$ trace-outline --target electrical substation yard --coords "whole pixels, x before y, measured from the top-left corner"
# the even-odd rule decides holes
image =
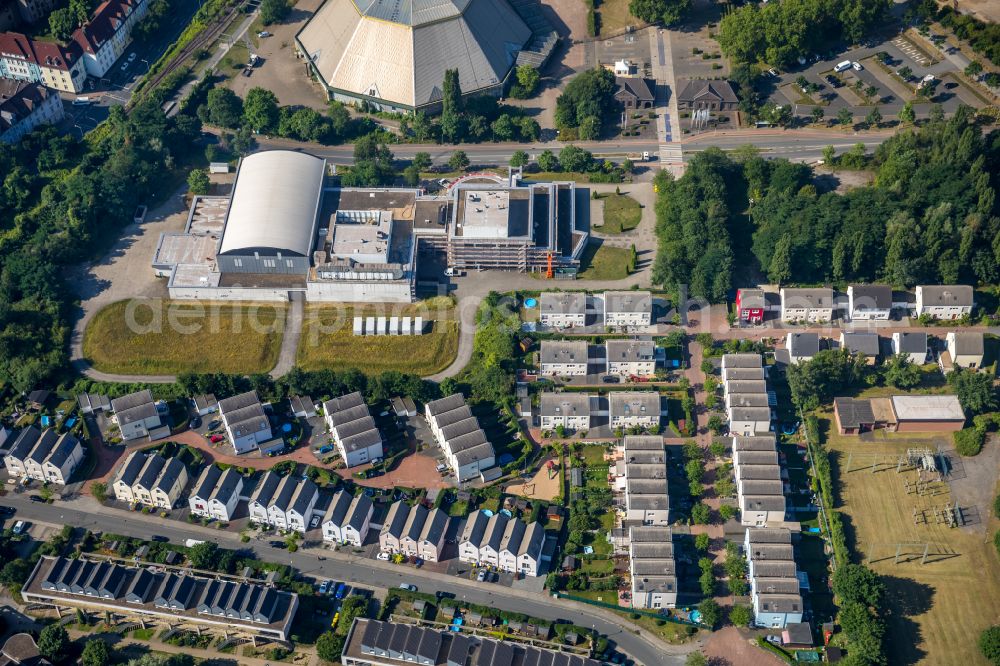
[[[894,663],[927,664],[982,663],[976,644],[980,632],[1000,618],[1000,563],[990,537],[993,531],[991,499],[996,490],[997,445],[989,446],[978,457],[962,459],[955,454],[949,434],[934,437],[879,433],[862,437],[837,435],[835,425],[829,424],[826,448],[830,451],[838,487],[839,505],[855,558],[885,577],[888,607],[887,650]],[[992,474],[977,474],[972,466],[993,465]],[[942,459],[948,472],[942,474]]]

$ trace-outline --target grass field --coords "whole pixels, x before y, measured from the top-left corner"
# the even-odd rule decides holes
[[[612,35],[622,31],[629,25],[637,26],[642,23],[632,16],[629,11],[629,0],[602,0],[597,6],[596,12],[600,15],[600,25],[601,35]]]
[[[305,313],[297,360],[298,365],[306,370],[357,368],[367,374],[376,374],[388,370],[424,375],[430,375],[444,369],[455,359],[458,347],[459,327],[453,302],[447,298],[440,297],[412,304],[396,305],[379,310],[375,306],[335,305],[322,305],[308,306]],[[353,316],[390,316],[423,316],[428,332],[420,336],[353,336]]]
[[[610,194],[602,197],[603,205],[603,226],[599,229],[603,233],[622,233],[636,228],[641,220],[641,208],[639,203],[634,199],[626,195],[618,194]]]
[[[630,254],[630,249],[614,247],[591,240],[581,259],[581,269],[578,275],[579,279],[606,280],[612,280],[623,279],[629,276],[628,266]]]
[[[86,328],[83,344],[83,356],[98,370],[110,373],[133,374],[173,374],[183,372],[210,372],[253,373],[269,371],[277,361],[284,325],[286,304],[237,305],[214,303],[194,303],[154,299],[141,301],[121,301],[108,305],[96,314]]]
[[[1000,618],[1000,563],[988,536],[994,529],[989,506],[978,507],[982,524],[953,528],[937,523],[928,509],[928,524],[914,524],[913,512],[954,501],[948,485],[940,484],[929,495],[906,494],[902,479],[913,483],[918,475],[913,471],[897,474],[894,467],[873,473],[868,468],[847,472],[847,458],[852,451],[851,469],[862,466],[866,459],[858,455],[863,452],[897,454],[909,448],[933,447],[951,441],[948,432],[938,437],[896,434],[867,441],[855,437],[838,435],[835,431],[828,435],[828,447],[832,453],[848,538],[853,540],[855,554],[884,578],[888,587],[887,651],[893,664],[985,664],[975,644],[981,631]],[[920,565],[923,545],[902,548],[907,560],[894,565],[897,542],[931,543],[928,564]],[[966,466],[986,462],[965,459]],[[953,484],[964,483],[957,472]],[[995,484],[997,475],[992,474],[988,483]]]

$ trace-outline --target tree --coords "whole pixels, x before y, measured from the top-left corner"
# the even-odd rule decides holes
[[[517,131],[517,127],[509,114],[501,114],[490,126],[495,141],[505,142],[510,141],[514,138]]]
[[[512,155],[509,161],[510,167],[521,167],[526,166],[529,162],[529,156],[527,152],[523,150],[516,150]]]
[[[105,483],[98,482],[91,485],[91,494],[98,502],[103,503],[107,500],[107,484]]]
[[[404,168],[403,173],[402,173],[404,182],[409,186],[414,187],[420,183],[420,171],[415,165],[411,164]]]
[[[461,150],[455,150],[449,159],[448,164],[449,168],[453,171],[461,171],[466,169],[470,165],[470,161],[466,153]]]
[[[216,543],[209,541],[204,541],[190,548],[188,554],[188,558],[193,568],[205,570],[214,570],[219,552],[219,549]]]
[[[706,599],[698,604],[698,609],[701,614],[701,619],[702,623],[709,627],[715,627],[721,619],[721,609],[717,603],[712,599]]]
[[[729,618],[730,622],[735,626],[740,627],[746,627],[750,625],[753,620],[753,612],[751,607],[744,605],[735,605],[730,609]]]
[[[895,354],[887,358],[885,363],[884,376],[886,383],[896,388],[905,389],[913,388],[917,386],[921,383],[922,373],[920,367],[912,363],[907,355],[903,354]]]
[[[0,584],[8,586],[13,586],[22,585],[27,579],[34,567],[31,562],[22,558],[15,558],[7,562],[0,571]]]
[[[964,74],[968,77],[973,78],[977,77],[983,70],[982,64],[978,61],[972,61],[966,66],[964,70]]]
[[[787,375],[793,401],[801,408],[807,410],[814,409],[824,402],[828,402],[835,395],[858,382],[866,366],[864,358],[860,356],[853,356],[844,349],[828,350],[820,350],[812,359],[806,362],[789,366]]]
[[[289,13],[291,8],[287,0],[262,0],[260,7],[260,16],[264,25],[270,25],[278,22],[284,19]]]
[[[869,101],[877,96],[879,92],[879,88],[873,85],[870,85],[865,88],[864,93],[865,98]]]
[[[811,116],[814,123],[818,123],[822,121],[825,114],[823,109],[819,107],[814,107],[811,112]]]
[[[981,414],[996,409],[997,405],[996,395],[993,388],[992,378],[986,373],[970,371],[958,367],[948,375],[948,384],[955,392],[963,408],[971,415]]]
[[[738,513],[738,509],[732,505],[726,504],[722,504],[719,509],[719,514],[723,521],[727,521],[735,517]],[[731,491],[729,494],[732,495]]]
[[[614,74],[603,68],[594,68],[579,74],[570,81],[556,101],[555,120],[556,126],[561,130],[579,127],[585,118],[593,116],[603,120],[604,114],[612,112],[616,107],[613,101],[613,95],[616,87]]]
[[[37,644],[39,652],[42,656],[54,663],[60,662],[69,655],[70,641],[67,631],[63,626],[56,624],[51,624],[46,626],[41,630]]]
[[[1000,626],[994,625],[984,630],[979,637],[978,645],[981,653],[989,662],[995,665],[1000,664]]]
[[[462,94],[458,69],[450,69],[445,71],[443,85],[442,112],[440,121],[443,141],[457,143],[461,141],[463,137],[461,112],[462,114]]]
[[[898,114],[899,120],[903,123],[913,123],[915,119],[915,112],[911,102],[907,101],[900,110]]]
[[[68,8],[61,8],[53,11],[49,16],[49,29],[53,36],[60,41],[66,41],[69,39],[76,27],[76,22],[72,11]]]
[[[882,116],[880,112],[877,107],[869,112],[866,117],[866,124],[870,127],[879,127],[882,121]]]
[[[540,169],[545,172],[554,172],[559,170],[559,163],[558,159],[551,150],[545,149],[539,155],[537,159],[537,163]]]
[[[106,666],[110,663],[111,656],[108,644],[100,638],[92,638],[86,642],[82,652],[81,659],[82,666]]]
[[[787,281],[791,278],[791,258],[792,254],[791,239],[791,235],[785,234],[779,238],[774,250],[768,270],[768,276],[771,281],[776,284],[781,284]]]
[[[327,631],[320,635],[316,642],[316,651],[320,659],[329,662],[339,662],[343,649],[345,640],[344,636],[336,634],[332,631]]]
[[[255,87],[248,90],[244,104],[244,123],[257,133],[270,133],[276,129],[279,115],[277,98],[272,91],[259,87]]]
[[[709,419],[707,424],[710,431],[717,435],[722,433],[725,427],[725,424],[722,418],[719,414],[713,414]]]
[[[431,166],[432,162],[430,155],[426,152],[419,152],[415,153],[411,164],[419,170],[423,171],[427,169]]]
[[[581,119],[578,129],[578,138],[581,140],[594,140],[599,139],[601,123],[599,116],[589,115]]]
[[[394,177],[393,160],[393,155],[384,142],[380,143],[372,133],[361,137],[354,143],[354,165],[352,169],[342,176],[342,182],[346,185],[352,187],[371,187],[389,184]]]
[[[516,83],[511,92],[514,97],[525,99],[534,95],[537,90],[540,80],[540,76],[539,72],[535,67],[526,64],[516,67]]]
[[[214,125],[227,128],[235,128],[239,126],[243,117],[243,101],[232,90],[222,87],[214,87],[207,93],[208,122]]]
[[[708,550],[710,543],[710,536],[706,533],[700,533],[695,536],[695,546],[698,551],[704,552]]]
[[[593,157],[591,153],[574,145],[568,145],[560,150],[558,161],[562,170],[572,172],[577,171],[581,172],[585,171],[590,167]]]
[[[845,126],[849,125],[853,123],[853,114],[849,108],[842,108],[838,113],[837,118],[839,123]]]
[[[636,18],[647,23],[662,23],[668,26],[675,24],[681,19],[690,7],[690,0],[631,0],[629,4],[629,11]]]
[[[691,519],[696,524],[708,524],[711,512],[709,506],[701,502],[696,502],[691,509]]]
[[[870,569],[862,565],[856,564],[846,564],[838,569],[834,575],[832,583],[834,593],[843,603],[852,602],[858,602],[870,607],[879,608],[886,592],[886,587],[880,576]]]
[[[187,181],[191,193],[197,195],[208,195],[211,185],[208,173],[205,169],[193,169],[189,174]]]
[[[524,141],[533,142],[538,140],[540,136],[541,130],[539,123],[535,120],[527,116],[521,116],[517,122],[521,138]]]
[[[349,595],[343,602],[340,611],[340,616],[335,631],[339,634],[346,635],[356,618],[361,617],[365,617],[368,611],[369,604],[367,598],[359,595]]]

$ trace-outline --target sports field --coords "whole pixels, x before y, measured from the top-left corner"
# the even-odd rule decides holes
[[[459,324],[453,302],[444,296],[412,304],[386,304],[382,307],[347,304],[341,305],[313,305],[306,308],[298,352],[297,364],[305,370],[341,370],[356,368],[367,374],[376,374],[390,369],[423,376],[436,373],[450,365],[457,355],[459,335]],[[419,336],[354,336],[353,331],[354,316],[423,316],[427,333]]]
[[[184,372],[210,372],[253,373],[270,371],[277,361],[285,320],[287,305],[267,303],[241,305],[148,299],[113,302],[98,312],[88,324],[84,334],[83,354],[96,370],[118,374],[174,374]]]
[[[920,495],[916,490],[917,470],[897,473],[894,461],[909,448],[950,449],[950,432],[935,436],[913,434],[869,435],[863,439],[827,431],[831,458],[839,486],[845,525],[856,556],[884,577],[888,587],[889,612],[886,650],[892,664],[985,664],[976,646],[979,633],[1000,618],[1000,563],[990,537],[996,528],[989,505],[979,506],[962,501],[967,526],[955,528],[937,520],[946,504],[954,504],[956,495],[990,497],[995,490],[997,474],[976,474],[971,465],[996,465],[997,457],[984,451],[978,458],[958,460],[950,482],[929,482]],[[927,543],[929,552],[926,565],[920,563]],[[976,484],[989,487],[972,488],[960,484]],[[898,547],[901,556],[895,563]]]

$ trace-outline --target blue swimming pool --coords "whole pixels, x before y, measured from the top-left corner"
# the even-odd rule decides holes
[[[537,300],[534,298],[527,298],[524,302],[524,306],[527,308],[535,308],[537,305]]]

